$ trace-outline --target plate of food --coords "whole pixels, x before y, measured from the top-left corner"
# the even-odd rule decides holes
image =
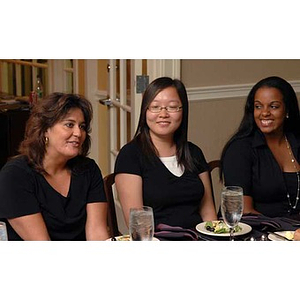
[[[285,240],[279,237],[281,236],[286,239],[290,241],[293,241],[294,239],[294,232],[296,231],[277,231],[273,233],[269,233],[268,238],[269,240],[274,241],[283,241]]]
[[[196,230],[201,233],[204,234],[213,236],[228,237],[230,236],[230,231],[228,227],[223,220],[217,220],[215,221],[211,221],[203,222],[199,224],[196,226]],[[245,234],[249,233],[252,229],[253,228],[249,225],[241,222],[240,221],[236,227],[235,225],[234,232],[234,236],[244,235]]]
[[[130,241],[130,235],[121,235],[123,236],[119,236],[115,237],[116,241]],[[158,241],[160,240],[155,237],[153,237],[152,241]],[[106,240],[108,241],[114,241],[110,238],[108,239]]]

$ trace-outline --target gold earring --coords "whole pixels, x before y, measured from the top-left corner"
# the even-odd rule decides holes
[[[49,138],[47,137],[45,137],[45,145],[47,146],[49,143]]]

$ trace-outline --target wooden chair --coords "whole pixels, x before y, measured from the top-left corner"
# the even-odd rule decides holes
[[[221,165],[221,164],[220,160],[213,160],[208,163],[209,167],[209,173],[211,185],[212,193],[215,205],[215,207],[217,214],[218,214],[220,207],[220,201],[217,201],[216,196],[215,198],[215,193],[213,185],[213,180],[212,171],[216,169],[220,169]],[[218,176],[217,177],[218,179]]]
[[[121,235],[121,234],[118,227],[117,217],[116,213],[115,204],[113,193],[113,186],[115,182],[114,177],[114,173],[112,173],[107,175],[103,178],[104,184],[104,188],[107,200],[108,206],[108,224],[111,236],[114,237]]]

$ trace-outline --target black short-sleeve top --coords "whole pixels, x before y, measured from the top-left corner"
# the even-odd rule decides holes
[[[100,170],[95,161],[89,158],[80,157],[73,159],[71,181],[69,191],[67,197],[63,196],[54,189],[46,180],[43,175],[31,168],[24,157],[18,157],[8,162],[2,169],[0,173],[0,219],[5,221],[7,225],[8,235],[9,240],[22,240],[8,223],[7,219],[28,215],[41,212],[51,239],[52,240],[85,240],[86,204],[94,202],[106,202],[102,175]]]
[[[225,185],[237,185],[243,187],[244,195],[252,196],[253,200],[254,208],[261,213],[271,217],[288,215],[290,208],[287,198],[287,192],[289,188],[292,204],[294,204],[296,195],[297,185],[297,177],[296,173],[283,173],[280,167],[268,146],[264,137],[260,131],[256,131],[253,136],[248,137],[236,140],[230,144],[224,156],[223,166]],[[300,140],[290,133],[286,134],[295,157],[299,162],[300,156]],[[298,203],[296,211],[300,209],[300,203]]]
[[[140,148],[136,142],[132,141],[123,147],[120,151],[117,157],[115,167],[115,174],[122,173],[134,174],[142,177],[143,187],[143,204],[152,207],[154,212],[155,225],[162,223],[174,226],[180,226],[184,228],[193,228],[202,221],[199,212],[199,206],[204,193],[204,186],[198,175],[208,170],[208,166],[204,156],[200,148],[189,141],[189,148],[196,165],[197,171],[193,172],[186,171],[179,177],[170,172],[158,157],[154,163],[150,163],[143,154]]]

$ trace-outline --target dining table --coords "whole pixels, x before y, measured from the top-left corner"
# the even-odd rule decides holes
[[[293,233],[296,229],[300,228],[300,215],[298,220],[293,217],[270,217],[262,215],[247,214],[242,216],[239,224],[242,228],[239,233],[235,234],[234,239],[236,241],[287,241],[292,239],[284,237],[286,233]],[[177,226],[171,226],[164,224],[159,224],[156,228],[154,236],[161,241],[229,241],[230,239],[229,233],[227,234],[219,234],[211,232],[205,229],[205,221],[193,228],[187,230]]]
[[[252,229],[244,235],[242,231],[241,234],[235,235],[234,240],[239,241],[270,241],[274,240],[279,241],[288,241],[284,234],[280,233],[289,232],[293,232],[300,227],[300,220],[295,219],[290,217],[269,217],[262,215],[257,215],[252,214],[248,215],[244,215],[241,219],[240,223],[249,225]],[[225,237],[217,234],[212,235],[208,235],[203,233],[197,232],[198,236],[198,240],[203,241],[229,241],[229,236]]]

